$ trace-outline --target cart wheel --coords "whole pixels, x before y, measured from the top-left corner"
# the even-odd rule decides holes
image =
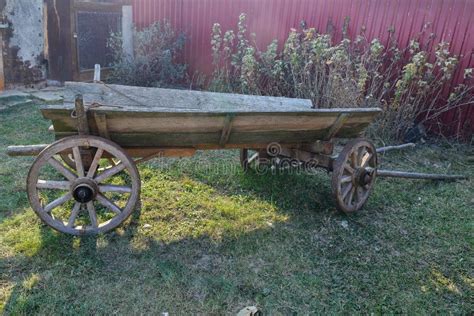
[[[95,234],[108,231],[116,227],[126,220],[133,210],[139,199],[140,191],[140,177],[134,161],[116,144],[108,140],[93,136],[73,136],[57,141],[43,150],[36,159],[30,169],[27,181],[27,191],[30,204],[39,217],[48,225],[61,232],[74,235]],[[95,153],[91,165],[86,170],[81,155],[81,149],[86,148],[92,149]],[[60,158],[63,152],[73,152],[74,168],[68,168]],[[118,163],[114,166],[107,168],[99,168],[109,163],[107,158],[114,158]]]
[[[245,173],[246,172],[247,172],[252,164],[254,164],[258,163],[259,157],[259,153],[258,151],[254,153],[250,158],[249,155],[249,149],[245,148],[240,150],[240,160],[241,166]]]
[[[363,139],[355,139],[346,144],[342,151],[333,163],[332,185],[332,189],[338,209],[347,213],[353,212],[361,209],[367,200],[374,184],[376,176],[377,160],[377,156],[375,148],[371,142]]]

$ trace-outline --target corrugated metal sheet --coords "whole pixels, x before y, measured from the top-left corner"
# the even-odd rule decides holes
[[[185,50],[184,59],[190,67],[190,72],[199,71],[207,74],[211,74],[211,28],[214,23],[220,23],[223,30],[235,29],[240,13],[245,12],[248,16],[249,32],[256,33],[257,46],[262,50],[274,39],[278,39],[280,44],[285,40],[290,28],[298,28],[301,21],[305,21],[309,27],[314,27],[322,33],[333,29],[336,39],[341,37],[341,30],[345,17],[350,17],[349,34],[352,38],[360,33],[361,28],[365,27],[365,33],[370,40],[375,37],[387,42],[389,35],[388,29],[394,27],[399,45],[405,46],[422,31],[425,25],[430,24],[428,32],[437,35],[429,47],[432,51],[440,41],[451,43],[451,52],[461,56],[461,66],[452,83],[461,82],[464,68],[474,67],[474,0],[133,0],[134,20],[137,26],[145,26],[155,21],[165,19],[171,22],[176,29],[186,32],[188,39]],[[454,111],[445,114],[442,119],[443,124],[451,125],[443,130],[451,134],[466,124],[470,125],[471,134],[474,127],[474,105],[462,112]]]

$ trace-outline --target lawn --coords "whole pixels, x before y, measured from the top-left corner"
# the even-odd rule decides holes
[[[447,183],[389,179],[378,179],[375,189],[364,210],[349,216],[337,212],[332,201],[329,176],[324,172],[313,175],[243,173],[238,167],[238,151],[199,152],[194,158],[159,160],[139,166],[142,179],[142,207],[128,222],[113,232],[95,237],[72,237],[58,233],[43,225],[30,209],[25,192],[25,179],[33,158],[10,158],[5,155],[5,147],[12,144],[51,143],[52,137],[47,131],[49,122],[42,119],[36,106],[28,105],[0,111],[0,310],[7,314],[158,314],[169,311],[170,315],[195,314],[234,314],[245,306],[256,305],[268,315],[358,313],[469,314],[474,311],[473,213],[474,205],[474,165],[465,158],[470,149],[465,145],[428,144],[409,151],[387,153],[381,160],[384,168],[469,174],[472,180]]]

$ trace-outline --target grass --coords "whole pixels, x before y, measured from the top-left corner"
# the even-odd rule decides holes
[[[472,180],[449,183],[386,179],[378,179],[375,190],[364,210],[349,217],[336,211],[330,193],[330,177],[323,172],[314,175],[269,175],[243,174],[238,167],[238,153],[234,151],[199,152],[194,158],[159,160],[140,166],[142,181],[142,208],[123,226],[111,233],[95,237],[83,238],[62,235],[42,225],[28,205],[24,182],[33,158],[10,158],[5,155],[5,146],[13,144],[49,143],[53,140],[46,130],[50,123],[42,119],[35,106],[22,106],[0,112],[0,308],[5,314],[158,314],[166,311],[172,314],[232,314],[249,305],[257,305],[267,314],[357,313],[468,314],[474,310],[473,231],[474,188]],[[384,168],[440,172],[463,173],[474,177],[474,166],[465,159],[469,147],[458,145],[438,145],[432,144],[405,152],[385,154],[382,164]]]

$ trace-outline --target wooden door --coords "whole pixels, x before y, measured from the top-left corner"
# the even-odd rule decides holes
[[[73,78],[76,81],[89,81],[93,79],[94,65],[99,63],[103,70],[102,74],[106,75],[112,61],[112,53],[106,44],[112,33],[120,33],[122,29],[122,9],[123,3],[109,3],[79,2],[75,1],[71,11],[71,21],[73,29],[72,51],[73,55],[73,69],[74,73]]]

